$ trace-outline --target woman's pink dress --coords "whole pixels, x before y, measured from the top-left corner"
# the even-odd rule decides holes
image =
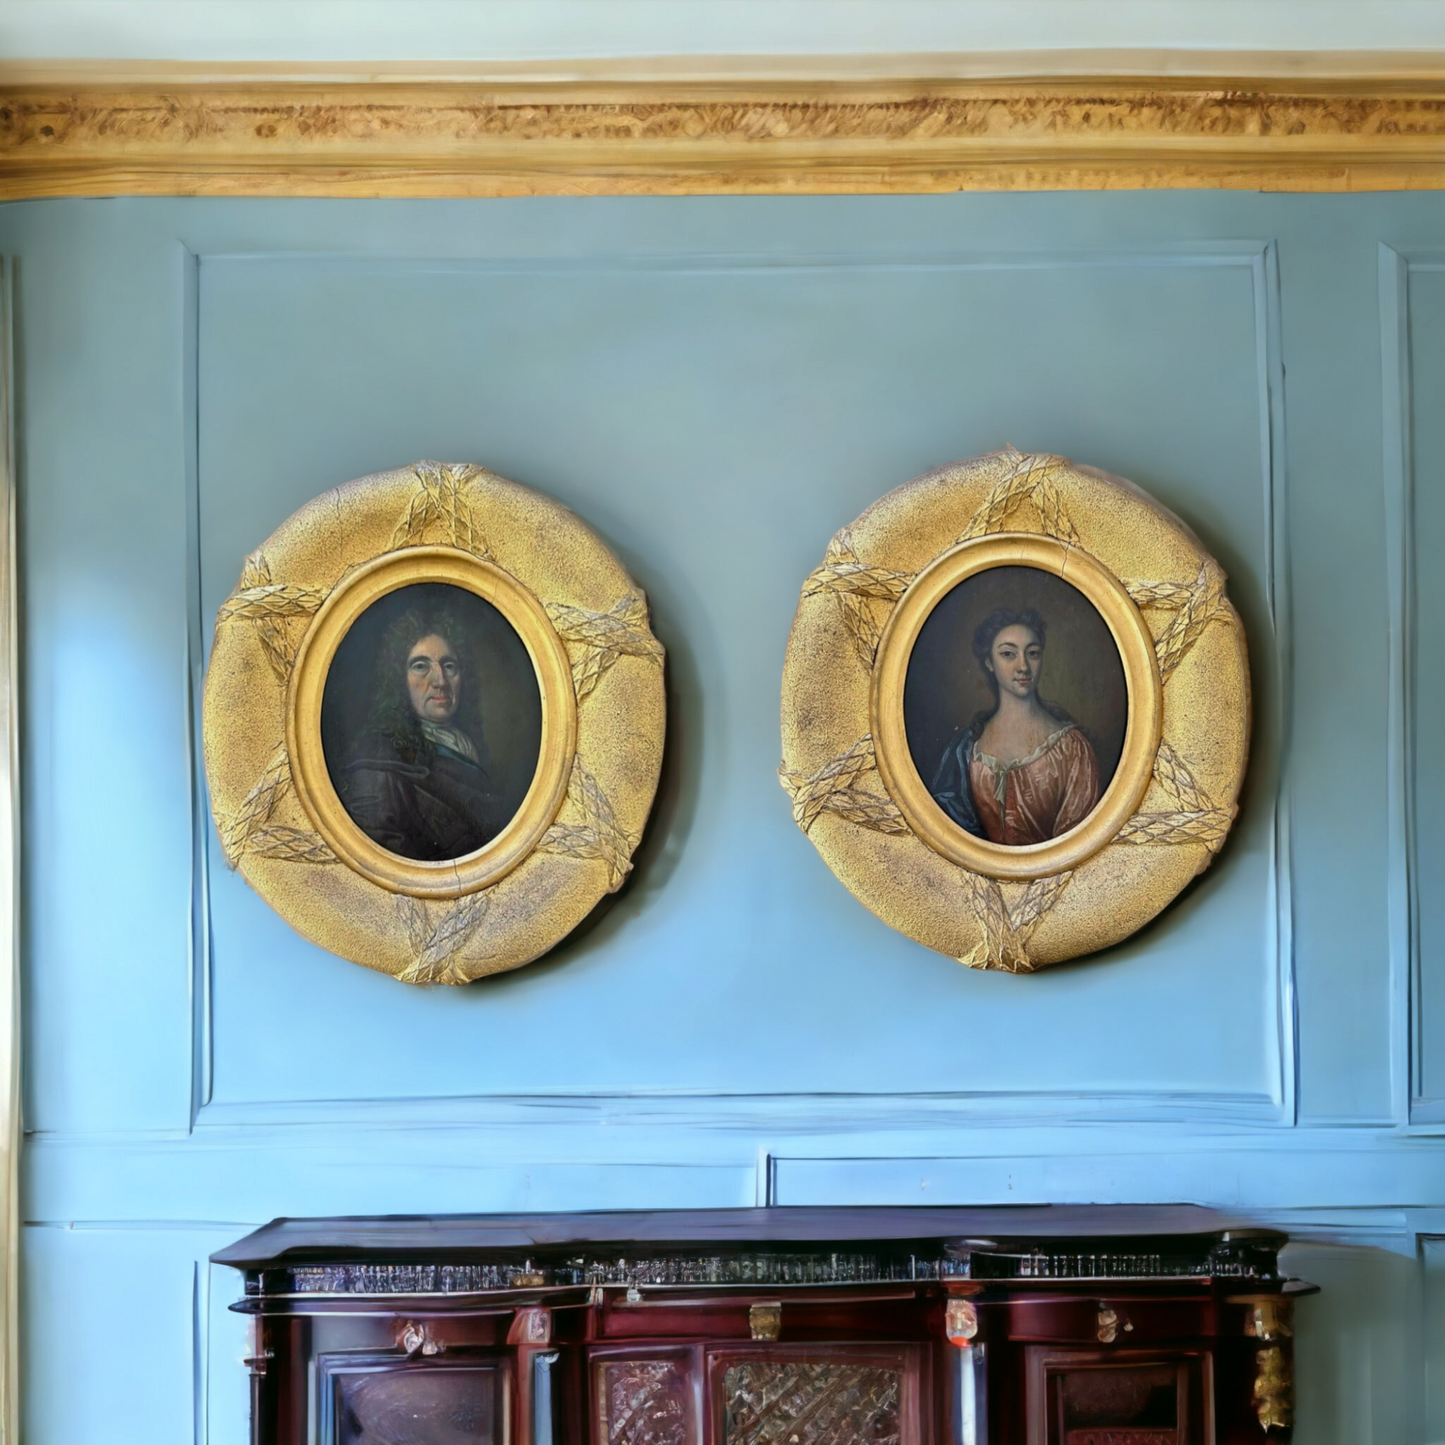
[[[1007,765],[974,747],[970,768],[970,784],[976,811],[990,841],[1015,847],[1049,841],[1082,822],[1098,803],[1100,790],[1098,765],[1092,746],[1075,725],[1070,724],[1053,733],[1041,746],[1019,761]]]

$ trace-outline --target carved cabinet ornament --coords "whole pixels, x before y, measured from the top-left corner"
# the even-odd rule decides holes
[[[656,790],[664,736],[663,650],[650,631],[645,597],[601,541],[563,505],[474,465],[423,463],[349,482],[302,507],[247,559],[239,583],[219,612],[203,702],[206,766],[213,813],[226,860],[301,934],[334,953],[407,982],[458,984],[524,964],[549,950],[625,879]]]
[[[886,923],[969,966],[1022,973],[1115,945],[1158,914],[1219,853],[1232,823],[1249,752],[1250,686],[1245,640],[1220,567],[1184,524],[1130,483],[1065,458],[1006,450],[936,469],[885,496],[835,536],[821,565],[805,581],[788,645],[782,696],[783,782],[796,821],[848,888]]]

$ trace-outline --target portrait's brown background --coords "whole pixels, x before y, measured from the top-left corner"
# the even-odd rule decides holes
[[[377,653],[388,625],[410,607],[449,608],[465,628],[475,666],[470,673],[464,668],[458,721],[466,708],[466,690],[479,690],[484,736],[473,739],[498,791],[513,814],[520,806],[536,770],[541,744],[541,695],[533,665],[519,634],[492,603],[464,589],[440,582],[401,587],[373,604],[353,624],[339,646],[327,676],[322,707],[322,744],[334,786],[366,728],[373,703]]]
[[[926,786],[930,784],[945,749],[956,729],[995,707],[994,696],[971,649],[975,629],[995,608],[1038,611],[1047,634],[1038,696],[1046,702],[1063,708],[1087,734],[1098,756],[1101,791],[1108,786],[1120,759],[1127,720],[1127,685],[1118,649],[1101,615],[1078,589],[1052,574],[1027,566],[1003,566],[975,574],[947,592],[923,625],[910,658],[904,692],[904,720],[913,762]]]

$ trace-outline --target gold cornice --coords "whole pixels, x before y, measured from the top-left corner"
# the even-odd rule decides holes
[[[13,69],[0,90],[0,199],[115,194],[374,196],[908,192],[1197,186],[1322,192],[1445,187],[1445,73],[1233,78],[1168,74],[1145,78],[1055,76],[1032,79],[844,79],[750,78],[608,80],[604,74],[559,81],[516,72],[486,82],[211,80],[142,85],[25,83]]]
[[[1213,49],[1097,48],[1053,50],[846,54],[665,55],[534,60],[236,60],[232,61],[0,58],[0,91],[13,86],[104,87],[112,89],[229,84],[463,84],[467,85],[588,84],[607,89],[641,83],[704,87],[781,83],[803,92],[815,85],[926,84],[961,81],[1135,80],[1189,79],[1248,88],[1260,82],[1290,81],[1303,86],[1341,84],[1364,87],[1445,81],[1445,50],[1246,51]]]

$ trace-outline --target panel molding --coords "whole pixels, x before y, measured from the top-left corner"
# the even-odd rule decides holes
[[[706,1131],[785,1129],[790,1132],[855,1133],[901,1128],[943,1131],[981,1123],[1032,1121],[1291,1126],[1296,1123],[1297,1034],[1289,847],[1290,813],[1283,732],[1290,719],[1289,584],[1285,473],[1284,383],[1277,248],[1273,241],[1245,240],[1142,249],[963,255],[672,255],[468,261],[479,272],[771,270],[1011,270],[1045,268],[1241,268],[1250,278],[1264,509],[1263,590],[1269,611],[1280,746],[1275,747],[1279,776],[1270,812],[1268,961],[1275,1009],[1271,1089],[1264,1092],[1213,1090],[998,1092],[960,1091],[868,1095],[656,1092],[449,1096],[421,1095],[350,1100],[324,1099],[231,1100],[213,1097],[214,1021],[209,1002],[215,994],[208,926],[197,926],[192,979],[192,1074],[187,1108],[194,1132],[325,1122],[338,1127],[387,1127],[441,1124],[493,1129],[524,1120],[529,1128],[588,1121],[636,1124],[660,1121]],[[193,823],[193,918],[208,920],[210,814],[199,748],[192,762],[199,805]],[[189,536],[192,616],[187,630],[200,650],[209,631],[199,587],[198,532]],[[370,257],[316,251],[299,259],[329,266],[428,265],[432,257]],[[199,346],[192,340],[185,356],[193,428]],[[226,261],[267,262],[271,252],[224,252]],[[200,516],[199,472],[191,470],[189,507]],[[1260,657],[1265,639],[1252,639],[1251,654]],[[186,322],[193,336],[199,324],[198,313]],[[192,708],[200,695],[199,676],[193,687]],[[202,265],[212,253],[187,258]]]
[[[805,57],[780,74],[693,70],[622,80],[598,76],[558,79],[556,66],[474,82],[242,80],[182,72],[166,82],[99,80],[82,68],[12,71],[0,84],[0,199],[108,195],[496,196],[558,194],[799,194],[1201,187],[1317,191],[1436,189],[1445,186],[1445,74],[1384,66],[1374,75],[1281,76],[1228,68],[1211,77],[1173,72],[979,78],[903,74],[881,61],[872,75],[811,79]]]
[[[1109,1123],[1020,1123],[951,1132],[902,1127],[846,1137],[797,1125],[722,1134],[665,1121],[633,1126],[602,1120],[540,1131],[525,1124],[470,1130],[447,1124],[390,1122],[385,1128],[298,1123],[267,1128],[214,1128],[192,1136],[37,1137],[27,1144],[26,1223],[117,1225],[158,1218],[214,1222],[218,1161],[227,1160],[227,1212],[234,1218],[681,1207],[742,1207],[767,1198],[782,1206],[814,1203],[972,1205],[1161,1202],[1160,1159],[1167,1156],[1171,1178],[1163,1198],[1230,1210],[1397,1210],[1438,1195],[1439,1141],[1385,1129],[1308,1129],[1281,1148],[1279,1130],[1269,1125],[1188,1132],[1166,1123],[1140,1125],[1125,1133]]]
[[[22,1139],[21,1078],[20,759],[19,747],[18,546],[13,403],[13,262],[7,259],[0,268],[0,941],[0,1116],[0,1442],[19,1442],[19,1180]]]
[[[1413,1035],[1418,1014],[1418,973],[1414,934],[1416,916],[1413,815],[1412,715],[1413,629],[1411,374],[1409,347],[1409,261],[1405,255],[1382,243],[1379,248],[1379,317],[1381,344],[1382,428],[1389,641],[1389,703],[1386,760],[1388,807],[1387,923],[1391,994],[1391,1072],[1396,1118],[1404,1124],[1411,1120],[1415,1105],[1418,1051]]]
[[[1392,1006],[1392,1070],[1398,1119],[1405,1124],[1437,1133],[1445,1121],[1445,1098],[1424,1096],[1421,1028],[1423,1001],[1418,929],[1419,877],[1416,827],[1416,701],[1417,631],[1413,431],[1414,384],[1410,334],[1410,280],[1419,271],[1445,271],[1445,251],[1396,249],[1382,242],[1379,247],[1379,313],[1382,365],[1383,464],[1390,644],[1389,732],[1386,755],[1389,808],[1388,926]]]
[[[635,1091],[624,1093],[538,1093],[529,1095],[423,1096],[352,1100],[214,1101],[201,1110],[194,1132],[204,1138],[223,1131],[264,1131],[280,1126],[315,1125],[382,1130],[417,1126],[464,1127],[484,1132],[516,1126],[532,1130],[575,1126],[664,1127],[742,1133],[775,1131],[851,1135],[898,1130],[944,1131],[981,1125],[1193,1122],[1226,1126],[1281,1123],[1280,1099],[1268,1093],[1184,1092],[959,1092],[842,1094],[800,1093],[781,1094]],[[32,1139],[68,1137],[37,1133]]]
[[[1253,258],[1257,380],[1259,390],[1261,475],[1265,490],[1264,511],[1267,528],[1265,593],[1270,613],[1276,674],[1280,761],[1274,799],[1271,889],[1276,924],[1275,955],[1276,1042],[1279,1071],[1277,1098],[1282,1123],[1298,1124],[1298,1014],[1293,930],[1292,805],[1287,742],[1293,719],[1292,609],[1290,587],[1285,391],[1278,245],[1271,240]]]

